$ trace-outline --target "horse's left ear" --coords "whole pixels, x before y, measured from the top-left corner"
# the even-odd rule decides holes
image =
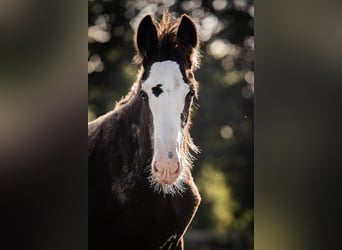
[[[194,22],[193,22],[192,18],[185,14],[181,15],[181,20],[178,29],[177,33],[177,37],[180,42],[185,45],[189,45],[193,48],[197,48],[199,39],[198,36],[198,32]]]

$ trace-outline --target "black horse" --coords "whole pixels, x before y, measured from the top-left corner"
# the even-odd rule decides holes
[[[198,66],[199,41],[196,26],[189,16],[183,15],[175,20],[166,12],[158,24],[148,15],[142,20],[135,35],[136,62],[141,64],[139,76],[128,95],[116,104],[115,109],[88,124],[89,201],[89,249],[106,250],[141,249],[184,249],[183,237],[196,212],[200,202],[200,196],[191,174],[192,158],[189,151],[198,151],[192,141],[189,132],[193,99],[197,98],[198,84],[193,75],[193,69]]]

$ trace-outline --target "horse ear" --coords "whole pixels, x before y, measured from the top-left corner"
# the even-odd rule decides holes
[[[136,33],[135,44],[136,50],[142,55],[144,59],[149,58],[156,49],[158,45],[158,38],[156,26],[155,26],[151,16],[147,14],[140,23]]]
[[[198,45],[198,34],[197,29],[194,22],[193,22],[192,18],[185,14],[184,13],[181,17],[181,20],[178,29],[177,33],[177,37],[180,42],[185,45],[189,45],[193,48],[196,48]]]

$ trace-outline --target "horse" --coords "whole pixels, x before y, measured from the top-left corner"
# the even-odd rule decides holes
[[[199,83],[195,80],[193,72],[199,63],[199,35],[195,24],[191,17],[185,14],[175,19],[168,13],[164,13],[160,21],[156,21],[149,15],[145,16],[140,23],[134,37],[134,46],[137,52],[134,59],[140,66],[137,79],[126,96],[116,103],[115,108],[88,124],[89,224],[89,249],[99,250],[116,249],[143,250],[184,249],[184,236],[198,209],[201,198],[191,173],[193,158],[190,152],[199,152],[190,135],[191,115],[194,99],[198,97]]]

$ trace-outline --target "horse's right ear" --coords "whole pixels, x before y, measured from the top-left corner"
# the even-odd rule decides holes
[[[158,45],[158,40],[157,29],[150,15],[148,15],[144,17],[140,23],[136,33],[135,40],[135,45],[136,49],[140,54],[143,58],[144,60],[150,58],[156,50]]]

